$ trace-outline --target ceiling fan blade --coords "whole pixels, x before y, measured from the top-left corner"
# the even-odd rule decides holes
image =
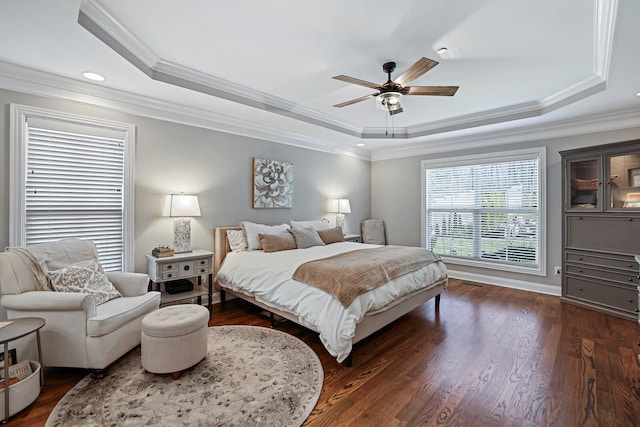
[[[423,95],[446,96],[453,96],[457,91],[459,87],[457,86],[415,86],[413,87],[405,87],[404,90],[408,90],[405,95]]]
[[[407,85],[440,63],[428,58],[422,57],[399,76],[394,80],[398,85],[403,86]]]
[[[333,79],[334,79],[366,87],[373,89],[379,89],[381,86],[378,84],[351,77],[342,75],[337,75],[339,76],[334,76]]]
[[[368,95],[355,99],[338,104],[334,105],[334,107],[342,107],[346,106],[372,98],[378,95],[377,93]]]

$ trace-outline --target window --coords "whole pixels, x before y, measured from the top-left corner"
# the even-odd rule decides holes
[[[545,207],[544,200],[545,148],[536,149],[422,162],[424,184],[423,213],[423,243],[425,247],[442,256],[447,262],[541,275],[545,274],[544,232]]]
[[[131,125],[69,115],[11,104],[12,125],[11,156],[11,246],[21,246],[69,238],[91,240],[96,244],[101,264],[108,271],[128,271],[133,264],[132,226],[133,222],[133,184],[132,174],[135,128]]]

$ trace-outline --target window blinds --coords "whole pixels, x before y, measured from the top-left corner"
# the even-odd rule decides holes
[[[36,127],[29,125],[28,130],[27,163],[25,187],[26,230],[26,245],[67,238],[79,238],[93,241],[97,246],[101,264],[105,270],[122,270],[124,243],[123,229],[124,213],[124,137],[83,134]]]
[[[426,187],[425,202],[426,237],[427,247],[436,253],[450,257],[487,261],[503,264],[511,264],[523,267],[538,268],[540,260],[540,215],[539,162],[537,156],[530,158],[443,167],[425,168]]]

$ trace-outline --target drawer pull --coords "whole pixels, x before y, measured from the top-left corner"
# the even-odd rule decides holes
[[[583,291],[585,289],[581,288],[578,288],[579,291]]]
[[[583,273],[583,270],[581,269],[580,268],[579,273]]]
[[[633,221],[633,218],[628,218],[628,221]]]
[[[190,267],[189,265],[184,265],[183,269],[185,270],[183,271],[187,271],[191,268]]]
[[[631,282],[633,281],[633,278],[628,278],[628,281]]]
[[[582,261],[583,259],[583,257],[579,257],[579,260]]]
[[[635,301],[633,299],[629,299],[629,302],[632,303]]]
[[[168,274],[167,277],[170,278],[174,276],[172,274]]]
[[[168,269],[172,269],[173,267],[173,265],[169,264],[169,266],[168,264],[166,268]]]

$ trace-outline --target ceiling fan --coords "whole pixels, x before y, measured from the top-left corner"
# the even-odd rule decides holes
[[[388,62],[383,65],[383,70],[388,76],[387,82],[382,85],[343,75],[333,76],[334,79],[378,90],[378,92],[355,99],[334,105],[334,107],[343,107],[357,103],[371,98],[376,97],[376,104],[378,109],[388,111],[391,116],[403,112],[400,102],[400,96],[406,95],[454,96],[459,87],[457,86],[406,86],[410,83],[440,63],[428,58],[422,57],[415,63],[399,76],[395,80],[391,80],[391,73],[396,70],[396,62]]]

